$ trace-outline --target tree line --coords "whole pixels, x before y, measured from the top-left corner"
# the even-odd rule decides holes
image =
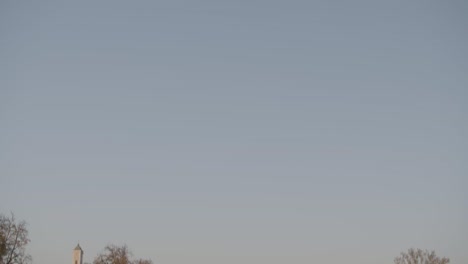
[[[26,251],[26,247],[30,241],[26,221],[17,221],[13,213],[8,216],[0,213],[0,264],[31,264],[32,258]],[[111,245],[105,246],[104,250],[95,257],[93,264],[151,264],[153,263],[151,259],[133,259],[131,251],[126,245],[121,246]]]
[[[27,225],[25,221],[17,221],[13,213],[8,216],[0,213],[0,264],[30,264],[32,260],[31,256],[26,253],[26,247],[30,241],[28,234]],[[93,264],[152,264],[152,259],[132,259],[132,255],[130,250],[126,245],[118,246],[112,244],[105,247],[104,250],[95,257]],[[431,251],[411,248],[406,252],[402,252],[394,260],[394,264],[447,264],[450,262],[449,258],[436,256],[435,251]]]

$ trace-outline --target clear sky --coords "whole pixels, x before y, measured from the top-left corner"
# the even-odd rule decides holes
[[[27,247],[36,264],[71,264],[72,250],[79,241],[89,263],[107,243],[127,244],[137,257],[150,258],[157,264],[227,264],[334,263],[359,264],[393,263],[393,258],[410,247],[428,248],[451,258],[453,263],[468,263],[468,1],[207,1],[0,1],[0,213],[12,212],[29,223],[31,244]]]

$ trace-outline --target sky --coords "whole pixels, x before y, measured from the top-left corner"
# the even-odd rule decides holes
[[[128,245],[136,257],[152,259],[155,264],[222,264],[337,263],[358,264],[392,263],[395,256],[411,247],[436,250],[437,255],[450,257],[453,263],[468,263],[468,3],[464,1],[274,1],[257,0],[245,1],[87,1],[0,1],[0,212],[27,221],[31,241],[27,248],[35,264],[72,264],[72,251],[78,242],[84,250],[84,261],[90,263],[107,244]]]

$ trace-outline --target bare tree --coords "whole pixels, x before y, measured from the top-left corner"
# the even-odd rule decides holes
[[[25,253],[25,248],[30,241],[28,237],[28,232],[25,221],[21,221],[17,223],[13,213],[12,212],[10,217],[6,216],[0,214],[0,264],[28,264],[31,260],[31,256]]]
[[[0,263],[2,263],[2,259],[3,257],[6,253],[6,243],[5,238],[3,234],[3,231],[2,233],[0,229]]]
[[[135,260],[131,263],[134,264],[153,264],[152,260],[146,259],[138,259],[136,260]]]
[[[431,251],[411,248],[406,252],[402,252],[399,256],[394,259],[394,263],[397,264],[447,264],[450,262],[449,258],[444,257],[440,258],[441,257],[436,256],[435,251]]]
[[[129,249],[126,245],[120,246],[113,245],[109,245],[105,247],[102,253],[101,253],[94,259],[93,264],[152,264],[151,260],[140,259],[134,260],[131,259],[132,255],[131,251]]]

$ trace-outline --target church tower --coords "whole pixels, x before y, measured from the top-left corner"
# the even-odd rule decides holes
[[[80,246],[79,244],[78,244],[73,251],[73,264],[83,264],[83,251]]]

